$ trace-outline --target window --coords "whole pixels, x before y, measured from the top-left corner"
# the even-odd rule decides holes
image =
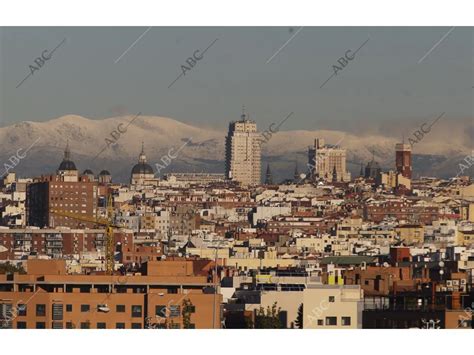
[[[133,328],[131,329],[140,329],[142,328],[141,323],[132,323],[131,327]]]
[[[52,320],[58,321],[59,320],[63,320],[63,305],[61,304],[53,304],[52,307]]]
[[[155,307],[155,315],[161,317],[166,317],[166,306],[164,305],[158,305],[156,306]]]
[[[83,329],[90,329],[90,322],[81,322],[80,324],[80,328]]]
[[[341,317],[341,321],[343,326],[350,326],[351,324],[351,317]]]
[[[36,322],[36,329],[46,329],[46,325],[45,322]]]
[[[63,323],[61,322],[52,322],[52,329],[63,329]]]
[[[81,307],[81,312],[89,312],[90,310],[90,305],[86,304],[82,304]]]
[[[329,296],[329,301],[330,303],[334,303],[335,301],[335,297],[333,296]]]
[[[180,329],[180,324],[176,323],[172,323],[170,327],[172,329]]]
[[[326,317],[326,325],[332,326],[336,326],[337,324],[337,317]]]
[[[72,312],[73,308],[72,304],[67,304],[66,307],[66,312]]]
[[[125,305],[116,305],[116,312],[125,312]]]
[[[116,329],[125,329],[125,323],[116,323]]]
[[[46,310],[46,305],[44,304],[37,304],[36,307],[36,316],[39,317],[45,316]]]
[[[170,305],[169,309],[170,311],[170,316],[171,318],[175,317],[179,317],[180,315],[180,306],[178,305]]]
[[[318,326],[323,326],[324,324],[323,319],[318,319],[317,322]]]
[[[106,323],[102,322],[98,322],[100,323],[97,323],[97,329],[106,329]]]
[[[27,316],[27,305],[25,304],[18,304],[18,316]]]
[[[142,317],[142,306],[140,305],[132,305],[132,312],[131,310],[132,317]]]
[[[194,323],[190,323],[189,325],[189,329],[195,329],[196,327]]]
[[[22,321],[18,321],[17,324],[17,329],[27,329],[27,323]]]
[[[66,329],[73,329],[75,328],[72,322],[66,322]]]

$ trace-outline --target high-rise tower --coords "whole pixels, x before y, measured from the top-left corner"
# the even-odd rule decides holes
[[[261,137],[257,130],[256,122],[250,120],[243,108],[241,119],[230,123],[228,133],[226,137],[226,163],[225,165],[227,178],[241,183],[243,186],[256,185],[261,184]]]
[[[395,147],[396,153],[396,171],[406,178],[411,179],[412,175],[412,165],[411,148],[410,144],[401,143],[397,143]]]

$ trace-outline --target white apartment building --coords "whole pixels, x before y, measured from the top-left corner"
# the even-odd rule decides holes
[[[337,146],[325,145],[324,139],[319,138],[315,139],[314,146],[308,148],[308,165],[310,168],[310,175],[313,180],[320,179],[327,181],[347,182],[351,180],[351,175],[346,169],[346,150]]]
[[[239,182],[244,186],[255,185],[259,185],[261,182],[261,137],[257,130],[256,122],[250,120],[247,115],[243,113],[240,121],[230,122],[228,134],[226,137],[226,155],[225,159],[226,173],[226,178]]]
[[[303,329],[358,329],[362,328],[363,292],[359,285],[309,285],[303,292]]]

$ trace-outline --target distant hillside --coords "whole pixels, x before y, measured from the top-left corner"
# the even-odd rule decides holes
[[[96,173],[103,169],[109,170],[116,181],[128,181],[131,168],[136,162],[143,140],[149,164],[153,166],[172,148],[176,149],[188,142],[182,149],[175,160],[162,172],[179,171],[203,171],[224,172],[224,138],[227,132],[191,126],[170,118],[150,116],[139,116],[127,127],[134,116],[108,118],[101,120],[92,120],[79,116],[69,115],[45,122],[25,122],[0,128],[0,161],[3,174],[10,158],[19,149],[27,149],[33,142],[38,141],[14,169],[20,176],[32,176],[54,172],[62,159],[64,148],[68,140],[72,157],[80,171],[90,168]],[[374,156],[384,169],[393,167],[395,139],[378,135],[358,136],[340,131],[321,130],[317,131],[299,131],[283,131],[275,134],[263,147],[263,159],[262,170],[266,169],[266,163],[270,163],[276,181],[293,176],[296,160],[300,171],[305,171],[307,146],[311,145],[316,137],[325,138],[327,143],[334,144],[338,143],[348,151],[348,166],[353,174],[359,174],[360,162],[366,163]],[[456,143],[436,138],[440,134],[445,134],[441,128],[414,146],[414,158],[415,174],[447,177],[457,175],[459,161],[471,153],[470,140],[460,135]],[[258,127],[262,132],[267,127]],[[468,133],[450,132],[459,135]]]

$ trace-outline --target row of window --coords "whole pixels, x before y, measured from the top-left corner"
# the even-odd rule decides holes
[[[326,317],[325,320],[325,325],[328,326],[337,326],[337,317]],[[350,326],[351,324],[351,317],[341,317],[341,325],[344,326]],[[318,319],[317,324],[318,322],[318,326],[323,326],[324,324],[324,320],[322,319]]]
[[[155,308],[155,316],[174,318],[179,317],[181,312],[181,305],[157,305]],[[52,304],[52,320],[63,320],[63,304]],[[143,317],[143,309],[142,305],[131,305],[131,317]],[[46,304],[36,304],[36,317],[46,317]],[[17,311],[17,316],[27,316],[27,304],[18,304]],[[90,312],[90,304],[80,304],[80,311],[83,313]],[[116,313],[126,313],[126,305],[116,305]],[[189,305],[185,311],[189,313],[195,313],[196,310],[194,305]],[[73,304],[66,304],[66,312],[73,312]],[[12,309],[12,304],[6,304],[6,309]],[[329,300],[330,302],[334,302],[334,298],[331,296]],[[43,323],[42,321],[37,323]]]
[[[82,322],[78,325],[80,329],[91,329],[91,322]],[[27,322],[21,321],[17,321],[17,329],[27,329]],[[46,322],[35,322],[35,329],[46,329]],[[63,329],[63,323],[59,322],[52,322],[52,329]],[[97,329],[107,329],[107,324],[104,322],[99,322],[95,325]],[[131,323],[131,329],[142,329],[142,323]],[[125,323],[121,322],[115,324],[115,329],[126,329]],[[74,329],[77,327],[71,322],[66,322],[66,329]]]
[[[63,310],[63,304],[52,304],[53,318],[55,320],[62,320]],[[131,305],[131,317],[142,317],[142,305]],[[42,317],[46,316],[46,304],[36,304],[36,317]],[[27,304],[18,304],[17,311],[18,316],[27,316]],[[90,311],[90,304],[80,304],[80,311],[84,313]],[[116,305],[116,312],[121,313],[126,312],[126,305]],[[73,304],[66,304],[66,312],[73,312]],[[11,304],[7,305],[7,307],[12,308]]]

